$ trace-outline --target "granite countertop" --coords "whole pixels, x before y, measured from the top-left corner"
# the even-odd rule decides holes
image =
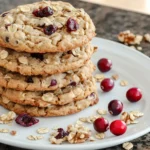
[[[133,33],[142,34],[142,35],[149,32],[150,30],[150,16],[137,13],[133,12],[126,11],[108,7],[88,3],[84,2],[78,2],[78,0],[65,0],[71,3],[76,7],[84,8],[92,18],[96,26],[97,30],[97,36],[100,37],[107,39],[114,40],[112,41],[117,41],[117,34],[121,31],[128,30],[130,29]],[[8,10],[16,6],[16,5],[28,3],[37,1],[39,0],[0,0],[0,14],[4,11]],[[150,150],[150,133],[148,133],[148,134],[132,141],[134,145],[134,150]],[[0,150],[26,150],[24,149],[18,148],[2,144],[0,144]],[[146,43],[142,43],[142,48],[143,48],[142,52],[147,55],[150,56],[150,49],[149,51],[150,44]],[[115,147],[104,149],[107,150],[122,150],[122,146],[120,145]]]

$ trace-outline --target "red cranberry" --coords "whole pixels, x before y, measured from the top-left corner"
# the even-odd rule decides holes
[[[53,11],[50,7],[46,7],[42,9],[37,9],[32,12],[33,15],[37,17],[47,17],[53,15]]]
[[[42,61],[44,60],[43,54],[37,53],[31,53],[31,55],[30,53],[31,57],[38,59]]]
[[[34,83],[34,82],[31,76],[28,76],[26,80],[27,83]]]
[[[52,78],[50,86],[54,86],[57,85],[57,80],[53,79]]]
[[[142,93],[140,89],[135,87],[134,87],[130,89],[129,89],[126,94],[127,99],[131,102],[135,102],[139,101],[142,97]]]
[[[50,7],[46,7],[42,9],[42,11],[44,15],[44,17],[49,17],[47,16],[53,15],[53,11]]]
[[[74,81],[69,84],[72,86],[76,86],[78,84]]]
[[[110,129],[111,133],[112,133],[117,136],[121,135],[125,133],[127,129],[126,123],[124,121],[118,120],[113,121],[110,125]]]
[[[114,115],[118,115],[122,112],[123,108],[123,103],[121,101],[117,100],[112,100],[108,105],[108,109],[110,113],[110,114],[116,116]]]
[[[66,25],[67,27],[67,31],[69,32],[76,31],[79,27],[79,25],[76,20],[75,20],[71,18],[69,18]]]
[[[112,66],[112,61],[106,58],[103,58],[99,60],[97,64],[98,67],[101,72],[106,72],[110,70]]]
[[[28,127],[33,125],[39,122],[39,120],[30,116],[26,114],[22,114],[20,115],[15,119],[16,123],[22,125],[20,126]]]
[[[108,92],[112,90],[114,86],[114,81],[113,80],[109,78],[105,78],[101,83],[100,88],[101,86],[101,88],[104,92]]]
[[[50,25],[44,28],[44,33],[47,35],[51,35],[57,31],[57,27],[53,25]]]
[[[54,137],[57,139],[59,139],[64,138],[64,137],[69,135],[69,133],[64,131],[64,129],[60,128],[58,128],[57,132],[58,130],[58,134]]]
[[[3,17],[4,17],[10,12],[6,12],[1,15]]]
[[[94,128],[97,132],[106,132],[108,130],[109,122],[104,118],[99,118],[95,120],[93,124]]]

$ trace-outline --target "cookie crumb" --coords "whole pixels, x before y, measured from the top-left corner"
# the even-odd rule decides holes
[[[34,135],[29,135],[27,138],[30,140],[40,140],[44,138],[43,136],[39,135],[40,136]]]
[[[9,129],[0,129],[0,133],[8,133],[9,131]]]
[[[119,79],[119,75],[118,74],[114,74],[113,76],[112,74],[112,79],[114,80],[118,80]]]
[[[106,115],[107,114],[107,110],[98,109],[97,112],[99,115]]]
[[[121,80],[120,83],[121,86],[127,86],[128,85],[128,81],[124,80]]]
[[[149,35],[148,33],[144,35],[144,37],[145,41],[150,42],[150,33]]]
[[[42,134],[48,133],[49,131],[49,129],[47,128],[43,128],[45,127],[37,129],[37,133]]]
[[[9,133],[13,136],[15,136],[17,133],[17,131],[13,130]]]
[[[127,142],[123,143],[122,147],[126,150],[131,150],[133,148],[133,144],[130,142]]]
[[[95,136],[97,139],[104,139],[105,138],[105,134],[103,133],[96,133]]]

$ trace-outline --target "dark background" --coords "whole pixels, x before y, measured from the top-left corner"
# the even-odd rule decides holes
[[[142,35],[146,33],[150,33],[150,16],[137,13],[133,12],[126,11],[112,8],[84,2],[80,2],[77,0],[64,0],[73,4],[75,7],[84,8],[89,15],[90,15],[93,20],[97,30],[96,32],[98,37],[109,39],[115,41],[117,41],[117,36],[120,31],[129,30],[130,30],[134,33]],[[39,1],[37,0],[0,0],[0,13],[1,13],[17,6],[17,5],[29,3]],[[148,132],[148,134],[133,141],[132,142],[134,145],[134,150],[150,150],[150,135]],[[149,56],[150,56],[150,43],[145,43],[144,41],[141,45],[143,49],[141,52]],[[8,145],[0,144],[0,150],[26,150],[24,149],[9,146]],[[107,150],[121,150],[123,149],[121,145],[115,147],[104,149]]]

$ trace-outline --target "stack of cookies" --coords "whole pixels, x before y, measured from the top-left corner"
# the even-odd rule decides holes
[[[98,99],[96,92],[95,82],[92,76],[92,72],[94,71],[95,67],[90,60],[91,56],[95,52],[96,48],[92,46],[90,42],[95,35],[95,28],[92,21],[83,9],[76,9],[71,4],[63,2],[41,1],[33,4],[23,5],[4,13],[0,17],[0,92],[0,105],[19,114],[26,113],[32,116],[59,116],[73,114],[97,103]]]

